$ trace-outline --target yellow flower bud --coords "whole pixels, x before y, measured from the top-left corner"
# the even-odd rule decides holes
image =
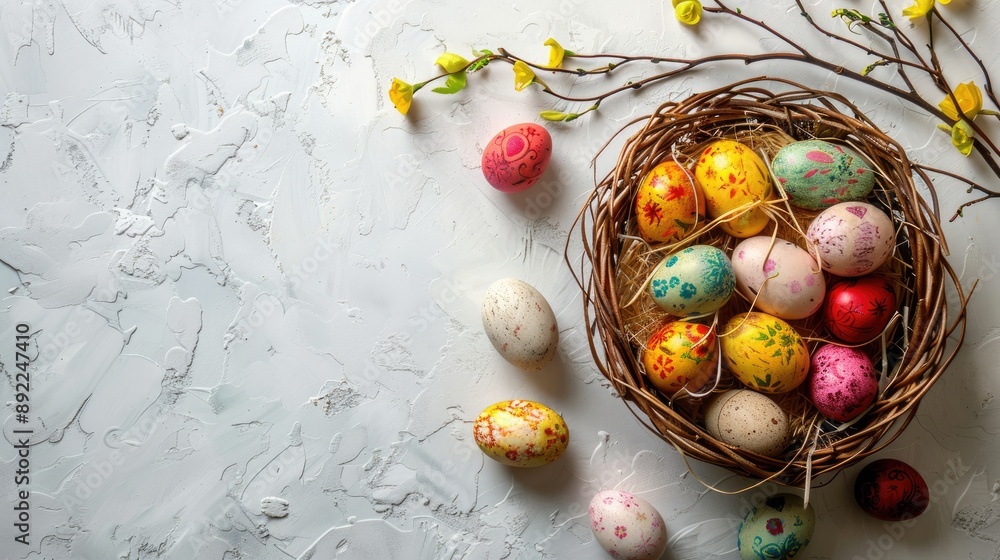
[[[399,112],[404,115],[408,112],[412,103],[414,88],[413,86],[397,78],[394,78],[388,94],[391,101]]]
[[[971,81],[970,82],[962,83],[957,86],[954,91],[954,97],[958,102],[958,106],[966,119],[972,120],[983,110],[983,99],[981,89]],[[942,112],[946,114],[952,120],[959,120],[960,116],[952,97],[948,94],[938,105]]]
[[[519,92],[535,81],[536,77],[532,69],[523,61],[516,61],[513,66],[515,77],[515,89]]]
[[[963,156],[967,156],[971,153],[974,143],[974,131],[968,123],[964,120],[959,120],[952,128],[951,135],[953,144]]]
[[[548,121],[559,122],[565,121],[570,114],[554,110],[544,110],[539,113],[540,117]]]
[[[561,64],[566,52],[564,48],[553,38],[548,38],[543,44],[550,47],[548,68],[558,68]]]
[[[903,15],[913,20],[923,17],[933,9],[935,4],[935,0],[916,0],[913,5],[903,10]],[[950,3],[950,0],[945,0],[940,3],[945,4]]]
[[[700,21],[702,13],[702,6],[699,0],[672,0],[674,6],[676,18],[681,22],[688,25],[695,25]]]
[[[454,53],[446,52],[437,58],[435,63],[443,68],[448,74],[459,72],[465,69],[469,65],[469,61],[463,57]]]

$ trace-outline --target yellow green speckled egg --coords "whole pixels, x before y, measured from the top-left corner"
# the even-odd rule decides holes
[[[695,392],[705,384],[717,370],[717,339],[715,333],[706,325],[684,321],[673,321],[663,326],[652,334],[649,338],[642,357],[646,375],[656,388],[668,395],[672,395],[684,387]]]
[[[770,221],[759,205],[750,207],[769,198],[772,186],[770,176],[762,159],[746,145],[732,140],[718,140],[707,147],[695,163],[694,170],[695,181],[705,195],[708,215],[714,219],[736,210],[732,218],[719,224],[726,233],[741,238],[750,237],[762,231]]]
[[[736,378],[751,389],[766,393],[783,393],[793,390],[805,380],[809,370],[810,360],[808,349],[804,341],[791,325],[779,318],[760,312],[751,312],[732,317],[722,330],[721,348],[725,365]]]
[[[569,440],[569,433],[566,424],[558,413],[539,403],[526,400],[511,400],[496,403],[483,410],[476,419],[473,427],[475,440],[480,449],[489,457],[503,464],[518,467],[535,467],[549,463],[557,459],[566,450]]]
[[[700,190],[691,180],[687,171],[674,161],[667,161],[657,165],[644,177],[637,190],[635,211],[637,224],[642,237],[650,242],[667,242],[681,239],[693,231],[698,224],[704,222],[705,206],[704,197]]]

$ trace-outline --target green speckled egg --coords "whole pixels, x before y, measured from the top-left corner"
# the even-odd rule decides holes
[[[810,541],[815,525],[815,515],[811,506],[805,507],[801,497],[790,494],[779,494],[767,499],[764,503],[752,508],[743,521],[738,531],[738,549],[742,560],[759,560],[764,559],[783,560],[795,558]]]
[[[820,140],[806,140],[785,145],[772,159],[772,171],[794,205],[806,209],[821,210],[840,202],[863,199],[869,195],[875,185],[875,175],[866,160],[851,148]]]
[[[665,311],[677,317],[689,317],[712,313],[722,307],[731,296],[735,288],[735,277],[730,259],[724,252],[712,246],[704,245],[694,245],[665,257],[656,267],[649,284],[648,292],[658,306]]]

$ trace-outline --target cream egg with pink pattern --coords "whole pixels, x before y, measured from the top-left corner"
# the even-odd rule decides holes
[[[872,204],[860,202],[845,202],[829,207],[814,218],[806,233],[807,239],[816,249],[825,270],[838,276],[855,277],[864,275],[876,270],[892,255],[895,244],[895,230],[892,222],[887,214]]]
[[[594,496],[590,503],[589,510],[591,526],[597,541],[611,556],[620,560],[655,560],[660,558],[667,546],[667,533],[663,518],[657,510],[647,501],[630,493],[618,490],[605,490]]]

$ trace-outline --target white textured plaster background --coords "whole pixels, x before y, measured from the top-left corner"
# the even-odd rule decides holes
[[[421,92],[408,119],[395,112],[384,94],[393,75],[412,82],[430,76],[440,51],[501,46],[542,61],[549,35],[575,50],[692,56],[710,50],[756,50],[770,46],[746,31],[706,20],[697,30],[682,27],[660,2],[556,0],[477,3],[448,0],[211,0],[11,0],[0,3],[0,186],[0,361],[4,362],[3,402],[14,398],[14,326],[23,321],[36,331],[32,372],[31,545],[14,543],[15,422],[8,418],[0,451],[0,557],[15,559],[380,559],[604,558],[587,525],[586,506],[594,493],[612,487],[637,493],[655,505],[668,521],[671,560],[735,559],[735,528],[755,493],[731,497],[706,491],[673,450],[640,426],[593,366],[583,331],[580,298],[563,258],[564,240],[594,176],[587,163],[619,127],[665,100],[768,71],[730,64],[608,103],[592,118],[550,128],[555,144],[552,168],[534,189],[512,197],[490,189],[478,170],[481,148],[493,133],[553,105],[537,90],[514,92],[510,68],[500,64],[474,76],[467,91],[448,97]],[[933,489],[934,503],[912,527],[889,526],[860,514],[852,499],[853,467],[812,493],[819,524],[805,559],[1000,559],[1000,396],[998,201],[975,206],[947,228],[954,263],[967,287],[980,278],[963,352],[928,396],[907,432],[884,453],[916,465]],[[489,284],[505,275],[527,279],[548,298],[561,325],[559,358],[539,374],[522,373],[498,357],[482,331],[478,303]],[[516,471],[484,458],[471,438],[471,421],[486,404],[515,397],[539,400],[563,413],[573,436],[567,455],[545,468]],[[846,92],[922,161],[978,176],[977,164],[960,159],[927,117],[824,73],[794,69],[801,81]],[[994,0],[954,0],[947,10],[995,72],[1000,9]],[[804,26],[786,1],[745,2],[779,25]],[[937,185],[947,214],[967,196],[955,183]],[[714,483],[740,485],[720,469],[696,463],[697,475]],[[845,4],[869,11],[871,2],[813,2],[818,15]],[[964,62],[951,67],[955,81],[979,78]],[[617,149],[597,163],[603,175]]]

